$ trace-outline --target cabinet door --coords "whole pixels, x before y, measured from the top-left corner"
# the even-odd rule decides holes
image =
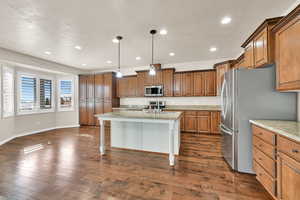
[[[164,96],[168,97],[173,96],[173,74],[174,70],[172,69],[165,69],[167,70],[163,70],[163,78],[164,92]]]
[[[133,77],[128,77],[128,85],[124,86],[128,88],[127,90],[128,94],[128,97],[136,97],[137,85],[137,77],[135,76],[131,76]]]
[[[103,110],[104,92],[104,87],[103,89],[104,79],[103,74],[99,74],[95,75],[95,114],[103,114]],[[95,118],[96,124],[98,127],[99,125],[99,120]]]
[[[199,111],[197,115],[197,124],[198,132],[201,133],[210,133],[211,131],[211,116],[209,111]]]
[[[245,57],[244,62],[245,67],[250,68],[254,67],[254,58],[253,45],[253,41],[251,41],[245,48],[245,54],[244,52]]]
[[[181,85],[182,81],[182,73],[175,73],[174,76],[174,86],[173,84],[174,88],[174,96],[182,96],[182,87],[181,89],[182,85],[181,87],[182,83]]]
[[[94,110],[94,75],[89,75],[87,78],[87,115],[88,125],[95,125]]]
[[[195,72],[194,75],[194,96],[205,96],[205,87],[204,72]]]
[[[216,82],[217,86],[217,95],[220,96],[222,86],[224,79],[224,75],[229,69],[229,65],[225,64],[221,65],[216,68],[216,80],[217,84]]]
[[[299,190],[300,182],[300,163],[286,155],[280,152],[278,158],[278,167],[277,165],[278,177],[277,185],[278,193],[278,199],[283,200],[296,200],[300,199],[300,188]]]
[[[147,73],[146,71],[144,77],[145,75],[145,83],[144,81],[145,85],[150,86],[148,85],[153,85],[154,80],[153,82],[154,77],[153,79],[154,76],[149,74],[148,70]]]
[[[194,73],[192,72],[187,72],[182,74],[182,96],[193,96],[194,86],[194,76],[193,78]]]
[[[205,96],[216,96],[216,72],[214,71],[208,71],[204,73],[205,87]]]
[[[254,54],[254,67],[256,68],[262,66],[267,63],[268,63],[268,51],[267,36],[268,38],[267,26],[259,35],[255,37],[253,42],[254,48],[253,50]]]
[[[277,74],[276,72],[277,78],[277,89],[282,91],[293,90],[300,90],[300,49],[299,37],[300,33],[300,16],[299,16],[282,27],[276,34],[275,37],[276,42],[275,49],[276,47],[275,54],[276,66]]]
[[[220,134],[220,112],[218,111],[214,111],[212,112],[211,113],[211,133],[216,134]]]
[[[105,73],[104,76],[104,99],[108,99],[108,100],[110,99],[111,101],[112,97],[112,73]]]
[[[87,93],[86,89],[87,85],[87,76],[84,76],[80,75],[79,78],[79,111],[80,125],[88,125],[87,108]]]
[[[144,97],[144,93],[145,77],[145,73],[143,72],[138,72],[137,75],[137,96],[140,97]]]
[[[184,122],[184,130],[188,132],[197,132],[197,116],[187,115],[185,115]]]
[[[154,75],[153,78],[153,85],[162,85],[163,83],[163,72],[161,70],[157,70],[156,73],[155,77]]]

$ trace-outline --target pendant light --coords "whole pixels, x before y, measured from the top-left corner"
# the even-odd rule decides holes
[[[152,36],[152,61],[150,66],[149,75],[150,75],[154,76],[156,73],[154,65],[154,35],[158,32],[155,30],[151,30],[150,33]]]
[[[120,46],[121,40],[124,38],[121,36],[117,36],[116,38],[118,41],[118,70],[116,74],[117,79],[118,78],[122,78],[123,75],[122,74],[120,70],[120,58],[121,60],[120,56],[121,58],[120,53]]]

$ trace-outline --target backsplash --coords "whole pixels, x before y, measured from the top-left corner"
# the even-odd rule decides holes
[[[154,97],[149,98],[145,97],[140,97],[142,98],[121,98],[120,100],[120,104],[123,105],[148,105],[149,103],[149,101],[158,101],[156,100],[162,101],[166,101],[166,105],[220,105],[220,97],[158,97],[152,98]]]

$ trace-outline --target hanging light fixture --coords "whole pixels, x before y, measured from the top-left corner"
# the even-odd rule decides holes
[[[152,36],[152,61],[150,66],[149,75],[150,75],[154,76],[156,73],[154,65],[154,35],[158,32],[155,30],[151,30],[150,33]]]
[[[120,70],[120,58],[121,60],[120,56],[121,58],[120,53],[120,46],[121,40],[124,38],[121,36],[117,36],[116,38],[118,41],[118,70],[116,74],[117,79],[118,78],[122,78],[123,75],[122,74]]]

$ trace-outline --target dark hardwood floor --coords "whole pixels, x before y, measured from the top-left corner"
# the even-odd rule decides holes
[[[272,199],[256,180],[254,176],[232,172],[222,158],[221,153],[220,136],[200,135],[184,133],[182,137],[181,155],[176,158],[176,166],[173,168],[168,166],[168,155],[108,148],[107,155],[100,157],[98,148],[99,140],[98,128],[78,128],[62,129],[19,138],[0,146],[0,200],[44,200],[53,199],[74,200],[78,199],[89,200],[165,200],[237,200]],[[109,131],[107,131],[107,140],[109,140]]]

